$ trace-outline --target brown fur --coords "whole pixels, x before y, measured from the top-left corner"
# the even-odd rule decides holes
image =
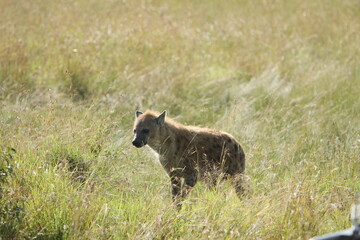
[[[241,181],[242,175],[245,169],[245,155],[241,147],[234,137],[228,133],[212,129],[189,126],[182,125],[169,118],[165,118],[166,111],[161,114],[151,111],[147,111],[144,113],[137,112],[134,127],[134,132],[135,136],[133,144],[141,147],[147,144],[159,154],[160,161],[165,170],[171,178],[173,198],[180,208],[179,200],[184,197],[196,183],[198,178],[207,182],[213,185],[220,179],[227,177],[231,177],[237,193],[242,194],[242,186]],[[182,179],[184,179],[184,183],[182,185]]]

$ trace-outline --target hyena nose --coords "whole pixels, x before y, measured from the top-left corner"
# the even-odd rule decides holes
[[[135,139],[135,140],[132,141],[132,143],[135,147],[139,148],[143,146],[141,145],[143,145],[141,141]]]

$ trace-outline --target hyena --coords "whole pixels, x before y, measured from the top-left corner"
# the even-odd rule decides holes
[[[159,154],[159,158],[160,162],[170,178],[171,182],[173,199],[178,208],[181,208],[181,201],[195,185],[198,179],[203,180],[212,185],[215,185],[219,179],[230,177],[238,195],[241,195],[243,191],[242,182],[242,175],[245,169],[245,155],[242,148],[232,135],[228,133],[216,130],[191,126],[186,126],[166,117],[166,111],[160,113],[149,111],[143,112],[136,111],[134,127],[134,137],[132,144],[138,148],[148,145]]]

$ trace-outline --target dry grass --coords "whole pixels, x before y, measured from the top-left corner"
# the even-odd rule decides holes
[[[314,1],[214,1],[86,1],[0,0],[0,205],[0,239],[260,239],[306,239],[312,236],[349,227],[348,212],[355,192],[360,192],[360,101],[359,97],[360,81],[360,27],[359,2],[354,0]],[[198,184],[184,204],[184,209],[177,213],[171,206],[169,180],[151,153],[143,149],[137,150],[131,147],[131,128],[135,109],[168,109],[171,116],[184,123],[213,127],[230,132],[241,142],[247,155],[248,194],[242,200],[238,199],[228,183],[221,184],[216,191],[211,191],[202,183]]]

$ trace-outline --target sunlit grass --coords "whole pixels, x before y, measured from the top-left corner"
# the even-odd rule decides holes
[[[359,2],[350,0],[318,1],[172,1],[47,1],[1,0],[0,5],[0,185],[0,239],[296,239],[307,239],[313,236],[349,227],[348,214],[355,192],[360,192],[360,120],[360,67]],[[134,149],[131,145],[133,116],[136,109],[168,110],[171,116],[180,122],[222,129],[234,135],[246,150],[246,196],[239,200],[228,182],[221,183],[214,191],[200,182],[185,201],[180,212],[172,207],[169,180],[153,153],[146,149]]]

